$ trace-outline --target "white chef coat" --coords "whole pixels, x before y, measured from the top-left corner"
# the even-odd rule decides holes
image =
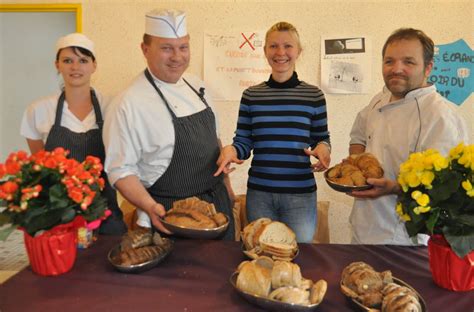
[[[454,105],[436,92],[436,87],[432,85],[427,87],[411,91],[403,99],[389,103],[391,95],[390,91],[386,88],[374,97],[368,106],[363,109],[357,116],[350,134],[351,139],[350,144],[360,144],[365,146],[365,150],[375,155],[382,165],[385,178],[394,180],[398,178],[400,164],[407,160],[410,153],[422,151],[430,148],[437,149],[442,155],[447,155],[450,149],[462,141],[469,144],[468,131],[464,120],[457,112]],[[409,237],[404,224],[400,219],[395,210],[397,199],[397,195],[390,195],[372,199],[355,199],[350,218],[353,235],[352,242],[366,244],[384,244],[413,245],[414,243]],[[425,243],[426,237],[418,239],[418,243]]]
[[[62,92],[56,94],[41,98],[31,103],[24,112],[20,128],[20,134],[27,139],[38,140],[42,140],[46,142],[47,137],[55,121],[56,111],[59,97]],[[61,120],[61,126],[65,127],[74,132],[79,133],[83,133],[93,129],[97,129],[96,119],[94,110],[92,109],[83,121],[79,120],[69,109],[67,101],[65,99]],[[105,118],[108,101],[105,97],[95,90],[100,107],[104,119]]]
[[[106,150],[105,168],[112,186],[118,180],[130,175],[136,175],[147,189],[159,179],[169,166],[173,154],[175,142],[175,134],[171,114],[161,98],[142,72],[134,80],[129,87],[113,100],[111,112],[109,118],[105,120],[103,137]],[[181,78],[176,84],[165,83],[152,75],[155,83],[169,103],[174,114],[178,117],[182,117],[194,114],[205,109],[205,105],[197,95]],[[205,97],[208,104],[213,108],[209,90],[198,77],[186,74],[184,77],[198,92],[201,87],[205,87]],[[139,210],[137,224],[146,227],[151,227],[149,218],[143,211]],[[218,129],[217,116],[216,117],[216,129]]]
[[[104,125],[104,142],[106,150],[106,157],[105,168],[112,185],[118,180],[130,175],[136,175],[147,189],[154,184],[168,168],[173,154],[175,139],[174,128],[171,115],[157,92],[141,72],[128,88],[113,100],[111,112]],[[188,85],[181,79],[175,84],[166,83],[153,77],[156,84],[163,93],[177,117],[187,116],[203,110],[207,107]],[[201,87],[205,87],[204,82],[194,76],[187,75],[184,77],[198,92]],[[206,87],[205,94],[206,100],[212,108],[208,90]]]

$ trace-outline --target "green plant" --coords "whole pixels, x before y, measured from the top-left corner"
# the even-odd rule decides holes
[[[398,181],[404,192],[399,196],[396,211],[405,222],[408,234],[412,237],[419,233],[430,234],[443,234],[455,253],[461,258],[474,249],[474,145],[465,145],[461,143],[451,150],[448,157],[444,157],[437,151],[432,149],[419,153],[414,153],[410,155],[408,160],[400,166]]]
[[[58,148],[50,152],[42,151],[29,156],[23,151],[10,154],[5,163],[0,165],[0,198],[3,202],[4,206],[0,213],[0,239],[4,240],[15,228],[20,227],[33,236],[39,231],[49,229],[57,225],[70,222],[77,216],[82,216],[88,222],[104,217],[107,207],[106,199],[99,194],[104,185],[104,181],[101,177],[102,165],[99,159],[89,155],[84,162],[80,163],[74,159],[67,158],[68,152],[62,148]]]

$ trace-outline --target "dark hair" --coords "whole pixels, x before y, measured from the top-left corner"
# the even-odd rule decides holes
[[[151,41],[152,41],[152,37],[149,35],[145,33],[143,36],[143,43],[146,45],[150,45]]]
[[[70,47],[77,56],[79,56],[78,52],[79,52],[83,55],[90,57],[95,63],[95,57],[92,52],[84,48],[76,46],[72,46]],[[59,56],[62,49],[59,49],[56,55],[56,61],[60,60],[59,59]]]
[[[392,33],[388,38],[385,43],[383,47],[382,53],[382,57],[384,57],[387,46],[395,41],[415,39],[419,40],[421,44],[423,49],[423,54],[424,64],[425,68],[433,59],[434,51],[434,44],[433,40],[429,37],[422,31],[417,29],[409,28],[400,28]]]

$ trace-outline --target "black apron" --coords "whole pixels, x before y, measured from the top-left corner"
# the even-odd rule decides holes
[[[204,88],[197,91],[185,80],[184,81],[197,95],[206,107],[203,111],[184,117],[177,117],[171,109],[169,104],[161,91],[156,85],[147,68],[145,74],[146,78],[155,89],[165,104],[172,117],[175,134],[175,144],[172,158],[167,170],[152,186],[147,189],[154,200],[163,205],[166,210],[170,209],[175,201],[189,197],[195,196],[216,206],[216,210],[229,216],[230,221],[228,229],[222,239],[234,240],[234,223],[232,215],[231,202],[226,188],[223,181],[223,176],[214,177],[213,175],[217,168],[216,162],[219,156],[220,152],[216,130],[215,116],[204,97]]]
[[[65,91],[62,92],[58,100],[55,118],[55,122],[48,135],[45,145],[45,151],[51,151],[57,147],[62,147],[70,151],[68,157],[73,158],[80,162],[84,161],[87,155],[91,155],[100,158],[101,162],[104,163],[105,157],[105,151],[102,139],[102,134],[103,120],[99,104],[94,90],[91,88],[91,98],[96,118],[96,122],[99,128],[90,130],[84,133],[76,133],[65,127],[61,126],[61,121],[65,97]],[[105,181],[105,185],[101,195],[106,196],[108,203],[108,208],[113,212],[111,216],[102,222],[99,233],[103,234],[120,235],[127,231],[127,227],[123,221],[123,215],[117,203],[116,191],[110,185],[104,171],[102,175]]]

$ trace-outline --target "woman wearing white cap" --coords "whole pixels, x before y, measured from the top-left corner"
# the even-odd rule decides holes
[[[62,147],[70,151],[69,157],[82,161],[89,155],[99,157],[104,163],[105,155],[102,137],[103,114],[105,107],[105,101],[101,95],[91,88],[90,83],[91,76],[95,71],[97,66],[94,54],[94,43],[84,35],[79,33],[73,33],[59,39],[56,45],[56,56],[55,65],[64,82],[64,89],[56,94],[37,100],[30,104],[24,113],[20,131],[21,135],[25,137],[32,153],[43,149],[52,150],[57,147]],[[106,184],[103,193],[108,199],[108,205],[113,214],[101,226],[100,233],[107,234],[121,234],[127,230],[122,218],[122,214],[117,204],[116,193],[105,178]]]

